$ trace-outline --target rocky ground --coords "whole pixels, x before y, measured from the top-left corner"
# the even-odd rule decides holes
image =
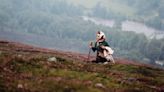
[[[48,49],[39,48],[18,43],[6,41],[0,41],[0,92],[164,92],[164,70],[162,69],[156,68],[149,65],[144,65],[139,63],[135,63],[131,61],[123,59],[116,59],[117,64],[112,64],[110,63],[105,65],[103,64],[98,64],[87,61],[87,55],[70,52],[57,51]],[[94,59],[93,55],[91,59]]]

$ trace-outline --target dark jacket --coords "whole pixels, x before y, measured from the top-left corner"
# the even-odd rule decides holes
[[[101,41],[103,42],[96,42],[94,47],[92,47],[92,49],[95,53],[95,51],[99,52],[103,52],[103,48],[102,50],[101,46],[109,46],[109,44],[105,41]]]

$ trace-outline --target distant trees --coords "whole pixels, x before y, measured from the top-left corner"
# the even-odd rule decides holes
[[[163,60],[164,56],[163,54],[164,52],[164,41],[163,39],[159,39],[153,38],[154,39],[149,39],[143,34],[137,34],[133,32],[121,32],[121,29],[120,31],[115,29],[104,29],[108,39],[106,40],[110,42],[111,47],[115,49],[115,53],[118,57],[119,56],[132,59],[135,60],[141,60],[141,61],[145,59],[146,58],[150,59],[150,62],[153,63],[154,63],[155,60]]]
[[[159,17],[163,19],[164,19],[164,1],[162,0],[160,2],[160,3],[158,11],[159,11]]]
[[[92,10],[94,12],[90,15],[94,16],[99,17],[106,19],[114,19],[118,21],[119,22],[123,21],[124,20],[130,20],[142,22],[146,24],[147,25],[160,30],[164,30],[164,21],[163,23],[164,17],[164,1],[162,0],[148,0],[150,1],[146,0],[117,0],[118,3],[127,5],[129,7],[132,9],[133,9],[134,15],[132,16],[128,16],[115,11],[105,7],[105,6],[102,5],[102,3],[98,3]],[[115,6],[118,7],[120,6]],[[122,10],[124,10],[123,8]]]
[[[98,17],[100,17],[106,19],[109,17],[108,12],[105,7],[100,4],[102,3],[99,3],[92,9],[93,13],[92,15]]]
[[[108,28],[96,25],[90,22],[84,22],[80,16],[82,16],[84,11],[83,8],[68,3],[61,0],[16,0],[12,1],[8,0],[1,0],[0,7],[0,30],[6,31],[10,30],[11,31],[16,31],[22,33],[26,33],[38,35],[45,37],[46,44],[45,46],[51,45],[58,47],[62,49],[83,52],[87,52],[88,48],[88,42],[95,40],[96,32],[100,29],[104,31],[107,37],[107,40],[112,48],[114,48],[116,56],[129,58],[135,60],[143,60],[144,58],[148,58],[153,62],[156,60],[164,60],[164,39],[147,39],[145,35],[141,34],[137,34],[133,32],[124,32],[120,30],[121,29],[116,27],[114,28]],[[92,16],[104,18],[116,18],[121,15],[116,16],[110,12],[104,7],[100,4],[97,4],[92,10]],[[147,24],[149,24],[158,28],[163,27],[163,23],[161,22],[161,18],[163,18],[163,6],[164,4],[160,4],[159,12],[159,16],[149,20]],[[135,1],[129,0],[128,5],[135,4],[137,8],[139,5],[135,3],[140,1],[135,0]],[[125,18],[123,17],[119,17],[120,20]],[[150,5],[146,5],[147,7],[152,6]],[[146,0],[142,1],[146,3]],[[39,44],[44,42],[38,42]],[[149,9],[148,7],[144,9]],[[35,43],[37,43],[36,38]],[[154,2],[157,0],[151,1]],[[153,21],[157,21],[156,23]],[[143,8],[145,7],[140,7]]]
[[[133,3],[132,0],[124,0],[129,3],[130,3],[129,5],[135,9],[137,9],[137,13],[136,11],[137,16],[142,16],[141,17],[143,21],[142,22],[146,23],[146,25],[153,27],[160,30],[164,30],[164,22],[162,22],[164,18],[163,16],[164,14],[164,1],[162,0],[148,0],[150,1],[146,0],[133,0]],[[139,17],[137,18],[140,19]]]
[[[77,7],[72,4],[65,3],[67,2],[65,1],[61,1],[59,0],[55,2],[50,9],[50,11],[54,14],[64,14],[68,16],[72,16],[73,14],[73,16],[78,15],[82,15],[83,11],[82,13],[82,7]]]

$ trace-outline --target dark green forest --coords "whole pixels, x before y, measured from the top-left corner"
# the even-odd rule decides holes
[[[112,9],[107,9],[102,3],[98,3],[94,8],[93,6],[93,13],[90,15],[93,16],[100,17],[106,19],[112,19],[110,18],[117,20],[119,22],[125,20],[130,20],[137,21],[143,23],[144,23],[148,26],[150,26],[160,30],[164,30],[164,1],[162,0],[112,0],[120,3],[119,6],[115,6],[117,7],[121,7],[121,5],[125,5],[129,7],[127,7],[122,9],[122,11],[125,11],[124,13],[116,12],[116,10]],[[128,11],[128,8],[132,9],[132,14],[128,14],[131,13],[125,10],[127,9]]]
[[[146,24],[157,29],[164,30],[164,0],[123,0],[117,0],[115,1],[125,4],[135,10],[134,15],[128,16],[112,10],[106,8],[103,4],[99,3],[90,9],[89,9],[84,6],[80,5],[76,5],[65,0],[0,0],[0,31],[15,32],[17,33],[26,34],[36,35],[41,37],[45,40],[33,39],[30,36],[25,39],[32,39],[29,43],[40,45],[46,44],[47,47],[55,48],[59,49],[64,50],[74,51],[82,53],[88,53],[88,45],[90,41],[94,41],[96,31],[101,30],[106,33],[107,40],[112,48],[115,50],[114,57],[121,57],[130,59],[138,61],[144,61],[145,63],[149,63],[154,64],[156,60],[164,61],[164,39],[156,39],[156,36],[152,39],[147,38],[144,34],[138,34],[134,32],[128,32],[123,31],[118,27],[111,28],[100,25],[96,25],[93,23],[84,21],[81,16],[88,16],[101,18],[106,19],[114,19],[118,21],[118,25],[122,20],[129,20],[138,21]],[[13,36],[15,35],[10,35]]]

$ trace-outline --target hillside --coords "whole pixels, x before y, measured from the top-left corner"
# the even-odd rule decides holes
[[[117,64],[109,64],[105,65],[101,64],[97,64],[85,61],[87,56],[87,55],[69,52],[65,52],[52,50],[48,49],[34,47],[26,45],[19,43],[4,41],[0,41],[0,92],[116,92],[156,92],[160,92],[164,91],[164,70],[156,68],[150,66],[137,63],[130,63],[130,61],[121,59],[116,59]],[[52,60],[55,56],[57,60]]]
[[[69,0],[66,2],[72,3],[78,6],[78,5],[82,6],[86,8],[85,10],[88,11],[88,9],[90,9],[89,12],[92,12],[91,15],[93,14],[93,16],[99,17],[107,19],[124,20],[130,20],[146,24],[146,25],[162,31],[164,30],[163,28],[164,28],[163,22],[164,18],[163,7],[164,9],[164,1],[162,0],[127,0],[92,0],[88,1],[80,0]],[[94,10],[95,8],[95,12]],[[93,12],[91,11],[93,10]],[[88,15],[90,15],[89,13]]]
[[[105,33],[107,40],[110,45],[115,51],[115,56],[129,59],[151,64],[155,64],[156,61],[164,62],[164,43],[163,32],[164,26],[163,17],[163,10],[164,4],[163,0],[149,0],[149,2],[146,0],[98,0],[92,0],[88,1],[80,0],[22,0],[13,0],[15,1],[7,0],[1,0],[0,7],[0,39],[5,39],[30,44],[41,47],[55,49],[61,49],[67,51],[71,51],[81,53],[88,53],[88,43],[91,41],[95,41],[95,35],[97,31],[101,30]],[[82,16],[87,16],[91,18],[94,22],[88,21],[83,20]],[[112,26],[111,28],[102,25],[106,24],[110,24],[109,20],[113,20]],[[92,18],[98,19],[100,21],[96,21]],[[148,37],[144,35],[146,33]]]
[[[98,4],[100,4],[106,8],[106,10],[110,11],[110,12],[118,14],[118,13],[124,16],[135,16],[133,15],[137,12],[136,11],[134,8],[127,5],[126,4],[125,2],[120,0],[121,1],[117,0],[92,0],[88,1],[80,0],[76,1],[78,0],[70,0],[66,2],[70,3],[74,3],[73,4],[78,6],[79,5],[86,7],[87,9],[91,9],[97,5]]]

